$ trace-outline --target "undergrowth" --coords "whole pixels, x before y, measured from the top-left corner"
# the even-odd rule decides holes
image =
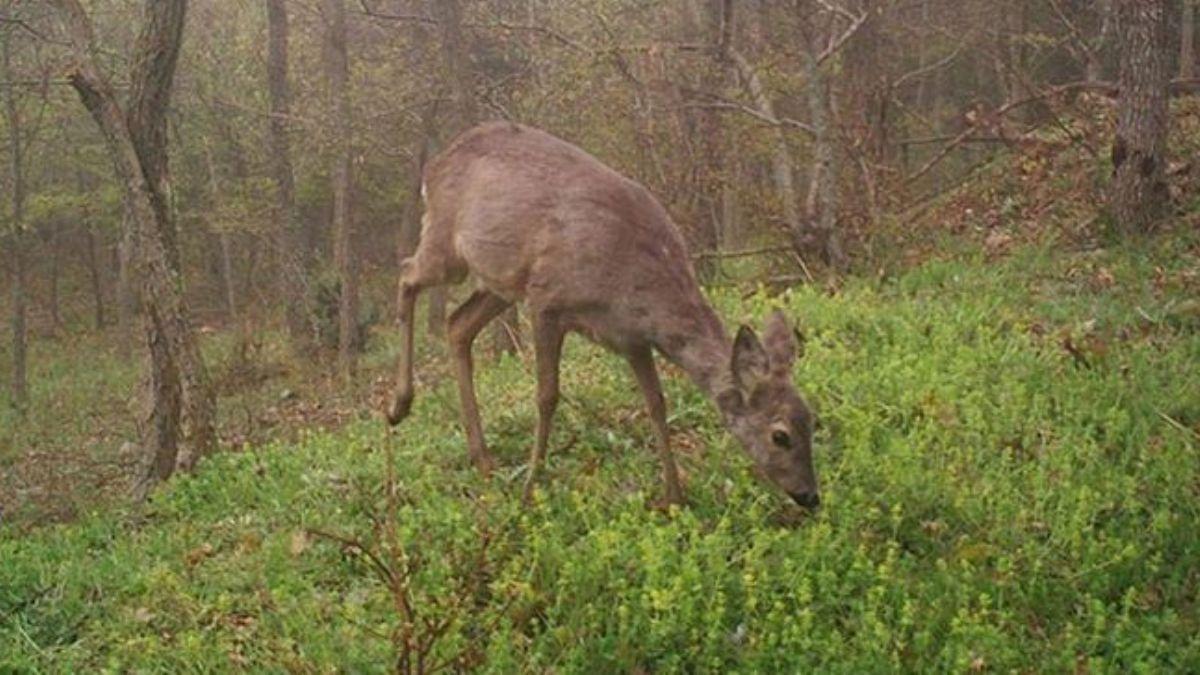
[[[1141,249],[1064,250],[1053,242],[1018,248],[998,262],[978,253],[942,257],[886,279],[851,280],[838,289],[798,288],[776,297],[722,293],[716,299],[726,318],[757,323],[771,307],[783,306],[804,332],[807,346],[794,374],[823,420],[816,447],[825,505],[813,515],[797,510],[756,480],[706,401],[672,368],[665,377],[673,432],[691,504],[666,514],[647,507],[660,489],[650,430],[633,380],[620,360],[572,338],[563,367],[563,396],[546,473],[531,507],[521,506],[520,487],[535,417],[534,381],[526,361],[512,356],[478,368],[486,428],[502,468],[487,482],[467,462],[452,380],[422,383],[412,417],[393,434],[374,418],[216,455],[194,476],[175,479],[142,508],[99,508],[68,524],[31,530],[0,529],[0,671],[209,671],[239,668],[304,671],[380,671],[399,665],[405,643],[429,640],[425,665],[507,672],[769,672],[994,671],[1193,672],[1200,670],[1200,440],[1198,249],[1194,237],[1152,239]],[[38,375],[59,388],[89,375],[48,368]],[[389,362],[397,346],[385,333],[367,361]],[[397,587],[415,612],[402,612]],[[398,587],[372,558],[401,579]]]

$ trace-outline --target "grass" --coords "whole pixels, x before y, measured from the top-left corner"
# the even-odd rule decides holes
[[[467,463],[452,381],[442,376],[420,389],[413,416],[392,436],[379,421],[364,420],[212,457],[196,475],[176,479],[142,509],[107,505],[53,527],[0,529],[0,672],[124,671],[201,672],[242,668],[305,671],[384,671],[430,637],[425,662],[492,671],[614,672],[981,671],[1197,672],[1200,668],[1200,428],[1198,264],[1196,238],[1162,237],[1137,250],[1065,251],[1053,242],[1021,248],[997,262],[968,251],[944,253],[901,275],[848,282],[835,292],[800,287],[780,297],[721,295],[716,300],[729,320],[760,320],[772,306],[784,306],[808,338],[795,375],[823,419],[817,449],[825,506],[806,515],[754,479],[708,403],[673,370],[665,380],[691,505],[666,514],[646,507],[659,490],[649,427],[631,377],[620,361],[576,339],[568,343],[560,411],[546,478],[529,509],[518,498],[535,415],[532,377],[525,361],[511,357],[478,369],[487,432],[504,468],[488,482]],[[46,389],[89,385],[71,354],[40,354],[36,377]],[[396,345],[384,335],[368,363],[388,363]],[[397,597],[412,608],[407,625]]]

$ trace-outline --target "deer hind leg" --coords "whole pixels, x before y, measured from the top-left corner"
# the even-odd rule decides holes
[[[676,465],[669,444],[669,431],[666,419],[666,407],[651,348],[643,347],[630,352],[627,357],[646,401],[649,414],[655,432],[662,468],[662,474],[666,493],[665,497],[668,504],[683,504],[683,497]]]
[[[534,318],[534,339],[537,374],[537,390],[538,420],[535,444],[529,460],[528,473],[524,488],[524,499],[527,504],[531,500],[534,487],[545,456],[550,434],[552,421],[559,399],[559,369],[565,332],[557,317],[548,313],[542,313]]]
[[[461,410],[471,459],[486,476],[494,466],[494,461],[485,443],[474,385],[472,347],[475,337],[489,322],[509,307],[511,303],[489,291],[477,290],[460,306],[453,312],[448,321],[447,336],[455,363],[461,403]]]

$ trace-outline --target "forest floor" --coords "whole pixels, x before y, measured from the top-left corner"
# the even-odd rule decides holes
[[[536,412],[531,360],[523,354],[483,363],[478,371],[485,427],[502,469],[486,481],[467,462],[455,389],[438,344],[422,340],[420,384],[412,417],[392,433],[376,415],[396,351],[394,330],[376,331],[354,390],[347,392],[316,366],[298,364],[269,332],[247,343],[230,330],[207,335],[205,348],[221,391],[223,451],[134,507],[128,489],[135,465],[137,363],[120,357],[115,334],[33,342],[33,405],[25,422],[0,412],[0,672],[287,670],[305,672],[386,670],[386,666],[557,672],[1200,671],[1200,241],[1193,204],[1161,233],[1125,245],[1100,233],[1087,172],[1069,170],[1088,153],[1032,140],[1027,151],[989,169],[969,192],[951,193],[919,216],[945,227],[920,233],[879,273],[777,292],[721,289],[712,298],[728,321],[758,324],[771,308],[784,308],[808,338],[794,374],[822,419],[816,443],[824,506],[814,513],[800,510],[760,483],[701,395],[673,368],[664,369],[670,419],[690,504],[664,513],[648,506],[660,492],[651,430],[624,362],[577,339],[568,340],[560,408],[547,469],[532,506],[519,498]]]
[[[978,252],[947,253],[889,279],[849,280],[834,292],[808,286],[775,297],[718,295],[725,317],[754,320],[780,305],[802,324],[808,345],[795,373],[824,421],[817,443],[825,506],[813,515],[797,510],[755,480],[705,400],[675,372],[665,381],[690,506],[667,514],[647,507],[659,489],[650,433],[632,381],[618,360],[576,339],[563,366],[565,395],[547,473],[534,505],[523,509],[518,495],[536,409],[528,362],[511,357],[479,369],[487,430],[503,467],[491,481],[481,479],[466,460],[450,378],[427,376],[412,417],[393,434],[368,413],[331,412],[330,427],[215,455],[194,476],[177,478],[138,509],[112,499],[96,502],[59,483],[58,495],[73,503],[68,524],[33,528],[14,505],[0,535],[0,670],[213,670],[249,665],[296,670],[373,669],[406,655],[506,671],[880,670],[1196,670],[1200,665],[1200,390],[1195,379],[1200,357],[1200,242],[1193,235],[1152,238],[1141,251],[1118,247],[1069,250],[1052,242],[1019,248],[996,260]],[[92,423],[123,409],[128,370],[92,350],[35,352],[47,416],[31,419],[39,452],[71,454],[52,434],[74,438],[81,452],[102,465],[105,433]],[[367,363],[389,363],[395,344],[381,336]],[[269,395],[291,406],[284,375]]]

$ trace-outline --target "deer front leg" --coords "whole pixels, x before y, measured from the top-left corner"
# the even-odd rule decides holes
[[[464,428],[467,435],[470,457],[483,474],[488,475],[494,467],[494,460],[486,446],[474,387],[472,347],[475,337],[489,322],[509,307],[510,303],[489,291],[479,290],[453,312],[448,321],[447,336],[456,366],[456,373],[459,389]]]
[[[409,414],[414,397],[413,376],[413,350],[415,311],[415,304],[421,288],[406,277],[411,264],[406,260],[402,272],[398,295],[398,305],[402,344],[398,364],[397,380],[391,404],[387,412],[387,419],[390,425],[395,426],[405,419]]]
[[[556,316],[545,313],[534,317],[534,340],[537,375],[537,392],[538,418],[535,444],[529,460],[528,473],[524,487],[523,501],[529,503],[545,456],[551,429],[552,420],[559,398],[559,369],[565,332]]]
[[[645,347],[633,350],[627,356],[646,401],[649,415],[655,431],[661,463],[667,503],[681,505],[684,501],[677,469],[669,443],[669,431],[666,419],[666,407],[651,348]]]

